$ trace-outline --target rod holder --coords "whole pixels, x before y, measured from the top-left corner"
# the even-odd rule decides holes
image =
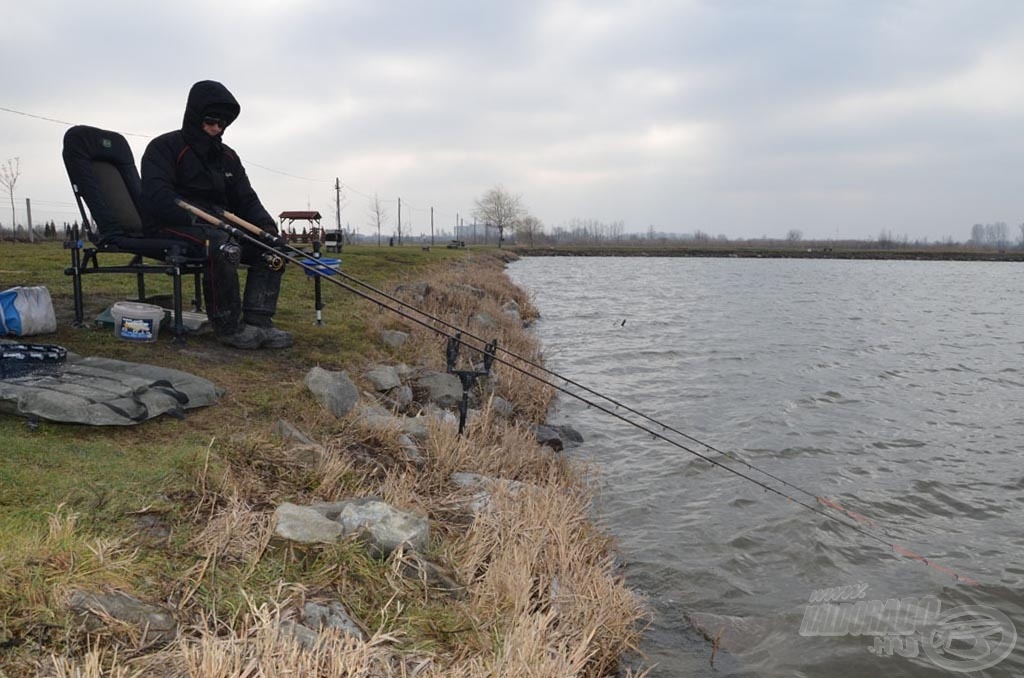
[[[448,373],[456,375],[460,380],[462,387],[462,397],[459,404],[459,428],[458,432],[461,437],[464,433],[468,412],[468,405],[469,393],[479,378],[489,376],[497,348],[497,338],[485,345],[483,352],[483,370],[462,370],[456,369],[460,350],[462,343],[462,333],[457,333],[449,338],[446,347],[446,361]]]

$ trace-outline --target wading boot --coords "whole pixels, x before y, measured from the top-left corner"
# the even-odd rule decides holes
[[[248,325],[242,325],[240,329],[232,333],[216,335],[218,342],[226,346],[247,350],[254,350],[260,348],[264,339],[263,331],[259,328]]]

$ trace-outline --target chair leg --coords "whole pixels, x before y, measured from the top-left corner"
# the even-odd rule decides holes
[[[84,319],[84,305],[81,275],[80,271],[76,270],[73,275],[75,315],[74,327],[78,328],[82,328],[86,326]]]
[[[194,279],[194,297],[192,303],[194,311],[198,313],[203,312],[202,299],[202,282],[200,273],[196,273],[193,275]]]
[[[173,304],[174,308],[173,343],[185,343],[185,332],[183,324],[182,309],[183,304],[182,299],[182,290],[181,271],[180,267],[175,267],[173,275]]]
[[[73,286],[74,311],[75,317],[73,324],[74,327],[79,328],[85,327],[84,316],[84,302],[83,297],[80,249],[81,241],[69,243],[65,243],[71,250],[72,267],[65,272],[72,276]]]

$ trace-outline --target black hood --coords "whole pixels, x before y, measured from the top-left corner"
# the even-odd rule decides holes
[[[224,119],[228,126],[239,116],[241,106],[227,88],[219,82],[207,80],[195,83],[190,90],[182,125],[182,131],[187,140],[200,139],[206,136],[202,129],[202,121],[205,116],[210,115]]]

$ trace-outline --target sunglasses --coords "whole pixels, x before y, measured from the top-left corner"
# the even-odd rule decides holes
[[[225,128],[227,124],[225,120],[220,118],[207,116],[203,118],[203,124],[205,125],[218,126],[223,129]]]

